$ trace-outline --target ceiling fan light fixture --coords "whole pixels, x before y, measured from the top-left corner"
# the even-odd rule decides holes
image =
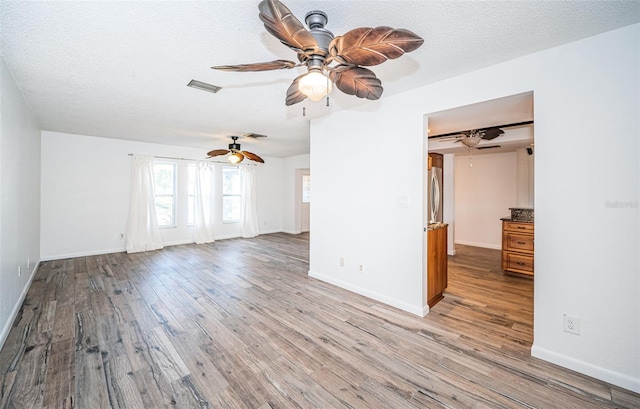
[[[240,153],[236,152],[234,152],[228,157],[228,161],[233,164],[236,164],[242,161],[244,158]]]
[[[481,137],[477,136],[470,136],[472,137],[467,137],[462,139],[461,141],[465,146],[470,147],[470,148],[475,147],[479,144],[482,139]]]
[[[312,101],[319,101],[326,96],[332,91],[332,83],[326,75],[320,69],[312,69],[300,79],[298,86],[298,90],[304,95]]]

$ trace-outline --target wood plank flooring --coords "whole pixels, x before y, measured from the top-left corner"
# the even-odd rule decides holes
[[[307,277],[309,235],[270,234],[251,239],[229,239],[205,245],[186,245],[130,255],[120,253],[46,262],[42,263],[0,356],[0,408],[278,408],[640,408],[640,396],[610,385],[530,357],[532,334],[532,280],[502,275],[498,251],[457,246],[458,255],[450,258],[449,286],[444,299],[423,319]]]

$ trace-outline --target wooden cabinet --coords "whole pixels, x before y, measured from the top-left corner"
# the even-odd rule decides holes
[[[502,239],[502,269],[505,271],[529,275],[534,275],[534,224],[531,222],[521,222],[510,220],[503,220]]]
[[[441,227],[428,229],[427,244],[427,261],[428,265],[427,278],[427,302],[430,308],[432,307],[443,298],[443,293],[448,284],[448,266],[447,243],[447,224],[440,223]]]
[[[428,153],[428,170],[431,170],[433,166],[434,167],[442,169],[444,168],[443,161],[444,163],[444,157],[442,154],[434,153]]]

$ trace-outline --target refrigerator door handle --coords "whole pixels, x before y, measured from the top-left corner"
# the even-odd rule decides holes
[[[440,193],[440,184],[438,172],[437,173],[438,168],[433,168],[431,173],[430,184],[430,213],[430,222],[435,223],[439,219]]]

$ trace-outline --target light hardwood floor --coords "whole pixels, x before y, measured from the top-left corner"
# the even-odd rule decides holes
[[[502,275],[497,251],[458,246],[458,254],[450,259],[449,289],[427,317],[420,318],[308,277],[308,235],[271,234],[248,240],[232,239],[205,245],[186,245],[130,255],[120,253],[47,262],[42,263],[0,356],[0,408],[275,408],[640,408],[640,396],[630,392],[530,357],[532,334],[532,280]]]

